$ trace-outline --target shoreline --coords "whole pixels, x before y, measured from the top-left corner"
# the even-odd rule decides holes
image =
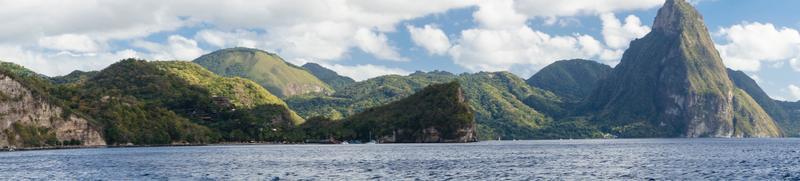
[[[47,150],[56,150],[79,149],[104,148],[125,148],[148,147],[184,147],[207,146],[230,146],[253,145],[340,145],[338,144],[310,143],[286,143],[264,142],[249,143],[243,142],[244,143],[230,142],[223,142],[221,143],[191,144],[165,144],[143,145],[104,145],[82,146],[68,146],[46,147],[9,148],[0,148],[0,152],[30,151]],[[717,139],[732,140],[755,139],[800,139],[800,137],[790,137],[768,138],[759,138],[755,137],[745,138],[729,138],[717,137],[715,138],[626,138],[604,139],[600,138],[594,139],[540,139],[518,140],[483,140],[475,142],[457,143],[379,143],[382,144],[467,144],[484,142],[505,141],[513,142],[514,141],[560,141],[583,140],[618,140],[641,139],[683,139],[687,140],[698,139]],[[363,145],[361,144],[352,144],[355,145]]]

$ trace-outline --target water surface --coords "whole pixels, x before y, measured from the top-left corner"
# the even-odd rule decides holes
[[[176,147],[111,148],[0,152],[0,180],[15,179],[118,179],[122,178],[145,179],[264,179],[360,180],[367,179],[390,180],[412,180],[416,179],[433,180],[483,180],[578,179],[582,180],[603,179],[676,179],[795,180],[800,179],[800,139],[620,139],[612,140],[491,141],[467,144],[409,144],[343,145],[255,145]]]

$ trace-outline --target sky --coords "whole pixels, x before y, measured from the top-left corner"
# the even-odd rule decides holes
[[[204,54],[229,47],[252,47],[276,53],[291,63],[299,65],[314,62],[357,80],[390,74],[407,74],[416,71],[444,70],[452,72],[509,71],[526,79],[543,67],[558,60],[579,58],[593,60],[613,66],[617,64],[629,42],[648,33],[657,10],[664,0],[419,0],[228,0],[224,1],[190,0],[161,1],[157,0],[0,0],[0,60],[19,64],[48,76],[64,75],[76,70],[99,70],[119,60],[132,57],[151,60],[192,60]],[[800,98],[800,18],[796,14],[800,8],[800,0],[690,0],[702,14],[726,66],[748,73],[772,98],[797,102]]]

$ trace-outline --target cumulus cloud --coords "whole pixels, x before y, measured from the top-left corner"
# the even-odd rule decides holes
[[[616,49],[626,49],[631,41],[634,39],[642,37],[650,32],[650,27],[642,24],[639,18],[633,15],[630,15],[625,18],[625,23],[620,22],[620,20],[615,17],[613,13],[605,13],[600,16],[602,23],[602,34],[606,44],[608,47]]]
[[[77,53],[61,52],[52,54],[29,50],[23,48],[19,46],[14,46],[0,45],[0,61],[6,61],[18,64],[37,72],[48,75],[62,75],[67,74],[77,69],[82,70],[99,70],[122,59],[135,57],[139,57],[140,53],[130,49],[126,49],[112,52],[86,53],[75,54]]]
[[[381,59],[400,61],[407,61],[408,59],[400,56],[398,52],[396,52],[394,47],[388,45],[388,39],[384,34],[380,33],[376,33],[366,29],[359,29],[356,33],[354,38],[356,43],[359,48],[365,52],[370,53]]]
[[[535,30],[525,23],[529,17],[517,11],[521,8],[515,8],[515,1],[505,0],[497,1],[484,1],[478,5],[478,10],[473,15],[479,27],[461,31],[460,37],[456,39],[448,53],[452,56],[455,63],[472,71],[500,71],[509,70],[523,77],[529,76],[542,67],[558,60],[575,58],[600,59],[609,64],[613,65],[617,63],[628,43],[632,39],[640,37],[649,32],[649,27],[643,26],[636,16],[628,16],[623,25],[613,14],[607,13],[602,16],[604,27],[603,32],[606,43],[601,42],[589,35],[577,34],[562,36],[556,36]],[[560,12],[552,15],[567,15],[568,13]],[[601,12],[611,9],[599,9],[595,12]],[[508,20],[498,17],[510,17]],[[518,3],[532,3],[530,2],[522,1]],[[540,4],[544,1],[536,1]],[[539,17],[539,14],[532,14]],[[573,16],[576,12],[571,12]]]
[[[790,64],[793,70],[794,69],[796,71],[800,72],[800,60],[798,58],[794,58],[790,60]]]
[[[321,65],[332,70],[342,75],[352,78],[357,81],[361,81],[367,79],[385,75],[407,75],[412,72],[405,70],[398,68],[391,68],[379,65],[365,64],[356,65],[352,66],[336,64],[331,65],[325,64]]]
[[[795,85],[789,85],[787,88],[790,94],[792,100],[799,100],[800,98],[800,87],[799,87]]]
[[[261,1],[231,0],[224,3],[209,0],[191,1],[180,0],[172,1],[143,0],[139,1],[104,1],[80,0],[65,2],[59,1],[32,0],[28,1],[0,1],[0,11],[4,21],[0,22],[0,45],[6,46],[17,45],[25,51],[43,55],[54,49],[50,54],[95,52],[99,54],[108,54],[128,48],[117,46],[118,42],[136,42],[143,51],[155,51],[141,53],[162,58],[188,58],[199,52],[194,47],[198,41],[214,48],[240,46],[260,48],[278,53],[290,60],[336,61],[356,47],[380,59],[399,60],[404,59],[392,49],[391,42],[384,36],[388,32],[393,32],[399,22],[474,4],[474,0],[417,1],[393,0],[378,1],[366,0],[343,1],[289,0]],[[172,32],[181,29],[201,26],[208,29],[195,34],[193,38],[173,38],[169,40],[144,42],[139,40],[157,33]],[[153,42],[168,50],[158,50],[144,47],[154,47]],[[113,41],[115,46],[107,46]],[[370,30],[365,33],[361,29]],[[78,45],[71,47],[66,44]]]
[[[133,43],[132,46],[144,49],[151,53],[144,58],[147,58],[157,60],[192,60],[202,55],[204,51],[198,47],[197,42],[179,35],[173,35],[169,36],[166,45],[161,44],[147,41],[140,40]]]
[[[96,42],[86,35],[62,34],[64,35],[43,37],[38,40],[38,45],[44,48],[56,50],[70,51],[81,52],[95,52],[99,50],[99,46]]]
[[[427,50],[430,54],[439,55],[444,55],[448,50],[451,46],[449,38],[445,34],[442,30],[434,26],[429,24],[430,25],[424,25],[424,27],[420,28],[408,25],[407,28],[415,45],[419,46]]]
[[[716,45],[726,65],[734,69],[749,71],[759,71],[762,63],[777,63],[784,62],[791,59],[800,57],[800,33],[794,29],[785,27],[777,28],[772,24],[755,22],[753,23],[746,22],[721,29],[714,34],[722,37],[725,43]]]
[[[520,0],[515,7],[517,11],[530,17],[555,17],[581,15],[592,15],[620,11],[647,9],[657,7],[663,4],[665,0],[638,0],[634,1],[626,0],[567,0],[563,1],[545,0]]]
[[[209,29],[199,31],[195,34],[194,39],[200,42],[203,42],[216,48],[224,48],[239,47],[256,48],[260,45],[258,40],[264,39],[260,35],[259,37],[258,33],[250,31],[242,30],[234,30],[229,32],[225,32],[217,30]]]

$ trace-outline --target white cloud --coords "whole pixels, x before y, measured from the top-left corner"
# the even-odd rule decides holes
[[[394,50],[397,49],[388,45],[388,38],[384,34],[380,33],[375,33],[369,30],[365,29],[359,29],[356,33],[354,38],[357,45],[363,51],[374,55],[378,58],[382,59],[398,61],[408,61],[408,59],[400,56],[398,52]]]
[[[335,61],[344,57],[354,48],[360,48],[382,59],[399,60],[403,57],[391,49],[390,40],[386,39],[385,33],[394,31],[399,22],[476,4],[474,0],[415,1],[395,0],[374,1],[370,0],[330,0],[326,1],[308,0],[283,0],[261,1],[232,0],[223,2],[207,0],[193,1],[180,0],[172,1],[143,0],[139,1],[95,1],[91,0],[59,1],[36,0],[22,1],[0,1],[0,28],[0,45],[19,45],[25,51],[44,55],[46,50],[68,51],[80,53],[91,52],[106,54],[127,48],[116,46],[116,42],[137,41],[154,33],[169,32],[189,27],[208,26],[208,31],[201,31],[193,38],[212,47],[246,46],[269,50],[280,54],[291,61],[306,60],[323,61]],[[162,58],[187,58],[197,53],[192,42],[175,39],[160,46],[172,49],[143,53],[157,55]],[[56,43],[70,41],[81,46],[69,47]],[[361,29],[367,29],[368,33],[355,34]],[[115,46],[105,46],[114,40]]]
[[[446,54],[448,50],[451,46],[449,38],[445,34],[442,30],[432,25],[426,25],[421,28],[414,27],[409,25],[407,28],[411,36],[412,41],[418,46],[425,48],[430,54],[439,55]]]
[[[632,15],[627,17],[624,24],[609,13],[602,14],[605,44],[588,35],[577,34],[562,36],[554,36],[534,29],[526,25],[527,19],[531,18],[519,12],[520,8],[515,8],[515,1],[483,1],[473,15],[480,27],[461,31],[460,36],[454,43],[449,52],[455,63],[471,71],[502,71],[509,70],[523,77],[529,76],[542,67],[558,60],[578,58],[599,59],[609,64],[614,65],[618,62],[629,41],[642,36],[649,31],[649,27],[643,26],[638,18]],[[567,15],[574,15],[582,11],[569,11],[573,14],[566,12],[557,12],[546,16]],[[599,7],[591,12],[603,12],[615,9],[608,7]],[[522,1],[518,3],[546,3],[543,1]],[[574,1],[578,3],[591,3],[595,1]],[[529,16],[543,16],[544,14],[529,14]],[[577,5],[571,3],[559,5]],[[506,19],[501,17],[511,17]]]
[[[412,72],[397,68],[390,68],[380,65],[364,64],[352,66],[343,65],[335,64],[331,65],[325,64],[321,64],[321,65],[334,71],[341,75],[346,76],[352,78],[357,81],[361,81],[367,79],[385,75],[407,75]]]
[[[14,46],[0,45],[0,60],[16,63],[32,70],[36,72],[48,75],[62,75],[67,74],[77,69],[82,70],[99,70],[122,59],[129,58],[139,57],[139,53],[133,50],[128,49],[112,52],[76,54],[65,52],[52,54],[35,51],[26,50],[19,46]]]
[[[85,35],[63,34],[64,35],[43,37],[38,40],[38,45],[41,47],[56,50],[60,50],[80,52],[95,52],[99,50],[99,45],[92,39]]]
[[[555,17],[581,15],[594,15],[619,11],[648,9],[658,7],[664,3],[664,0],[637,0],[633,1],[629,0],[559,0],[521,0],[516,2],[517,5],[515,6],[517,11],[530,17]]]
[[[480,9],[472,14],[475,20],[481,27],[489,29],[511,29],[520,28],[521,26],[525,26],[525,22],[527,19],[527,17],[514,11],[514,0],[493,0],[491,1],[483,1],[478,5]]]
[[[204,51],[198,47],[197,42],[179,35],[173,35],[168,37],[167,45],[164,45],[152,42],[140,40],[133,43],[132,42],[132,46],[140,48],[147,50],[150,54],[146,55],[145,59],[146,58],[157,60],[192,60],[202,55]]]
[[[794,69],[796,71],[800,72],[800,58],[794,58],[790,60],[790,64],[793,70]]]
[[[208,29],[197,32],[194,39],[199,41],[204,42],[216,48],[223,48],[240,47],[255,48],[261,45],[258,40],[263,38],[256,33],[251,31],[241,30],[237,30],[229,32],[225,32],[216,30],[210,30]]]
[[[800,57],[800,34],[797,30],[785,27],[778,29],[773,24],[767,23],[746,23],[731,26],[728,28],[723,28],[714,34],[723,37],[726,43],[716,45],[726,65],[734,69],[749,71],[759,71],[762,63],[766,63],[784,61],[794,58]]]
[[[800,87],[799,87],[795,85],[789,85],[788,88],[787,88],[790,94],[792,100],[796,100],[800,99]]]
[[[602,32],[606,45],[614,49],[626,49],[631,41],[634,39],[643,37],[645,35],[650,32],[650,27],[642,24],[639,18],[633,15],[630,15],[625,18],[625,23],[623,24],[611,13],[605,13],[600,16],[602,23]]]

